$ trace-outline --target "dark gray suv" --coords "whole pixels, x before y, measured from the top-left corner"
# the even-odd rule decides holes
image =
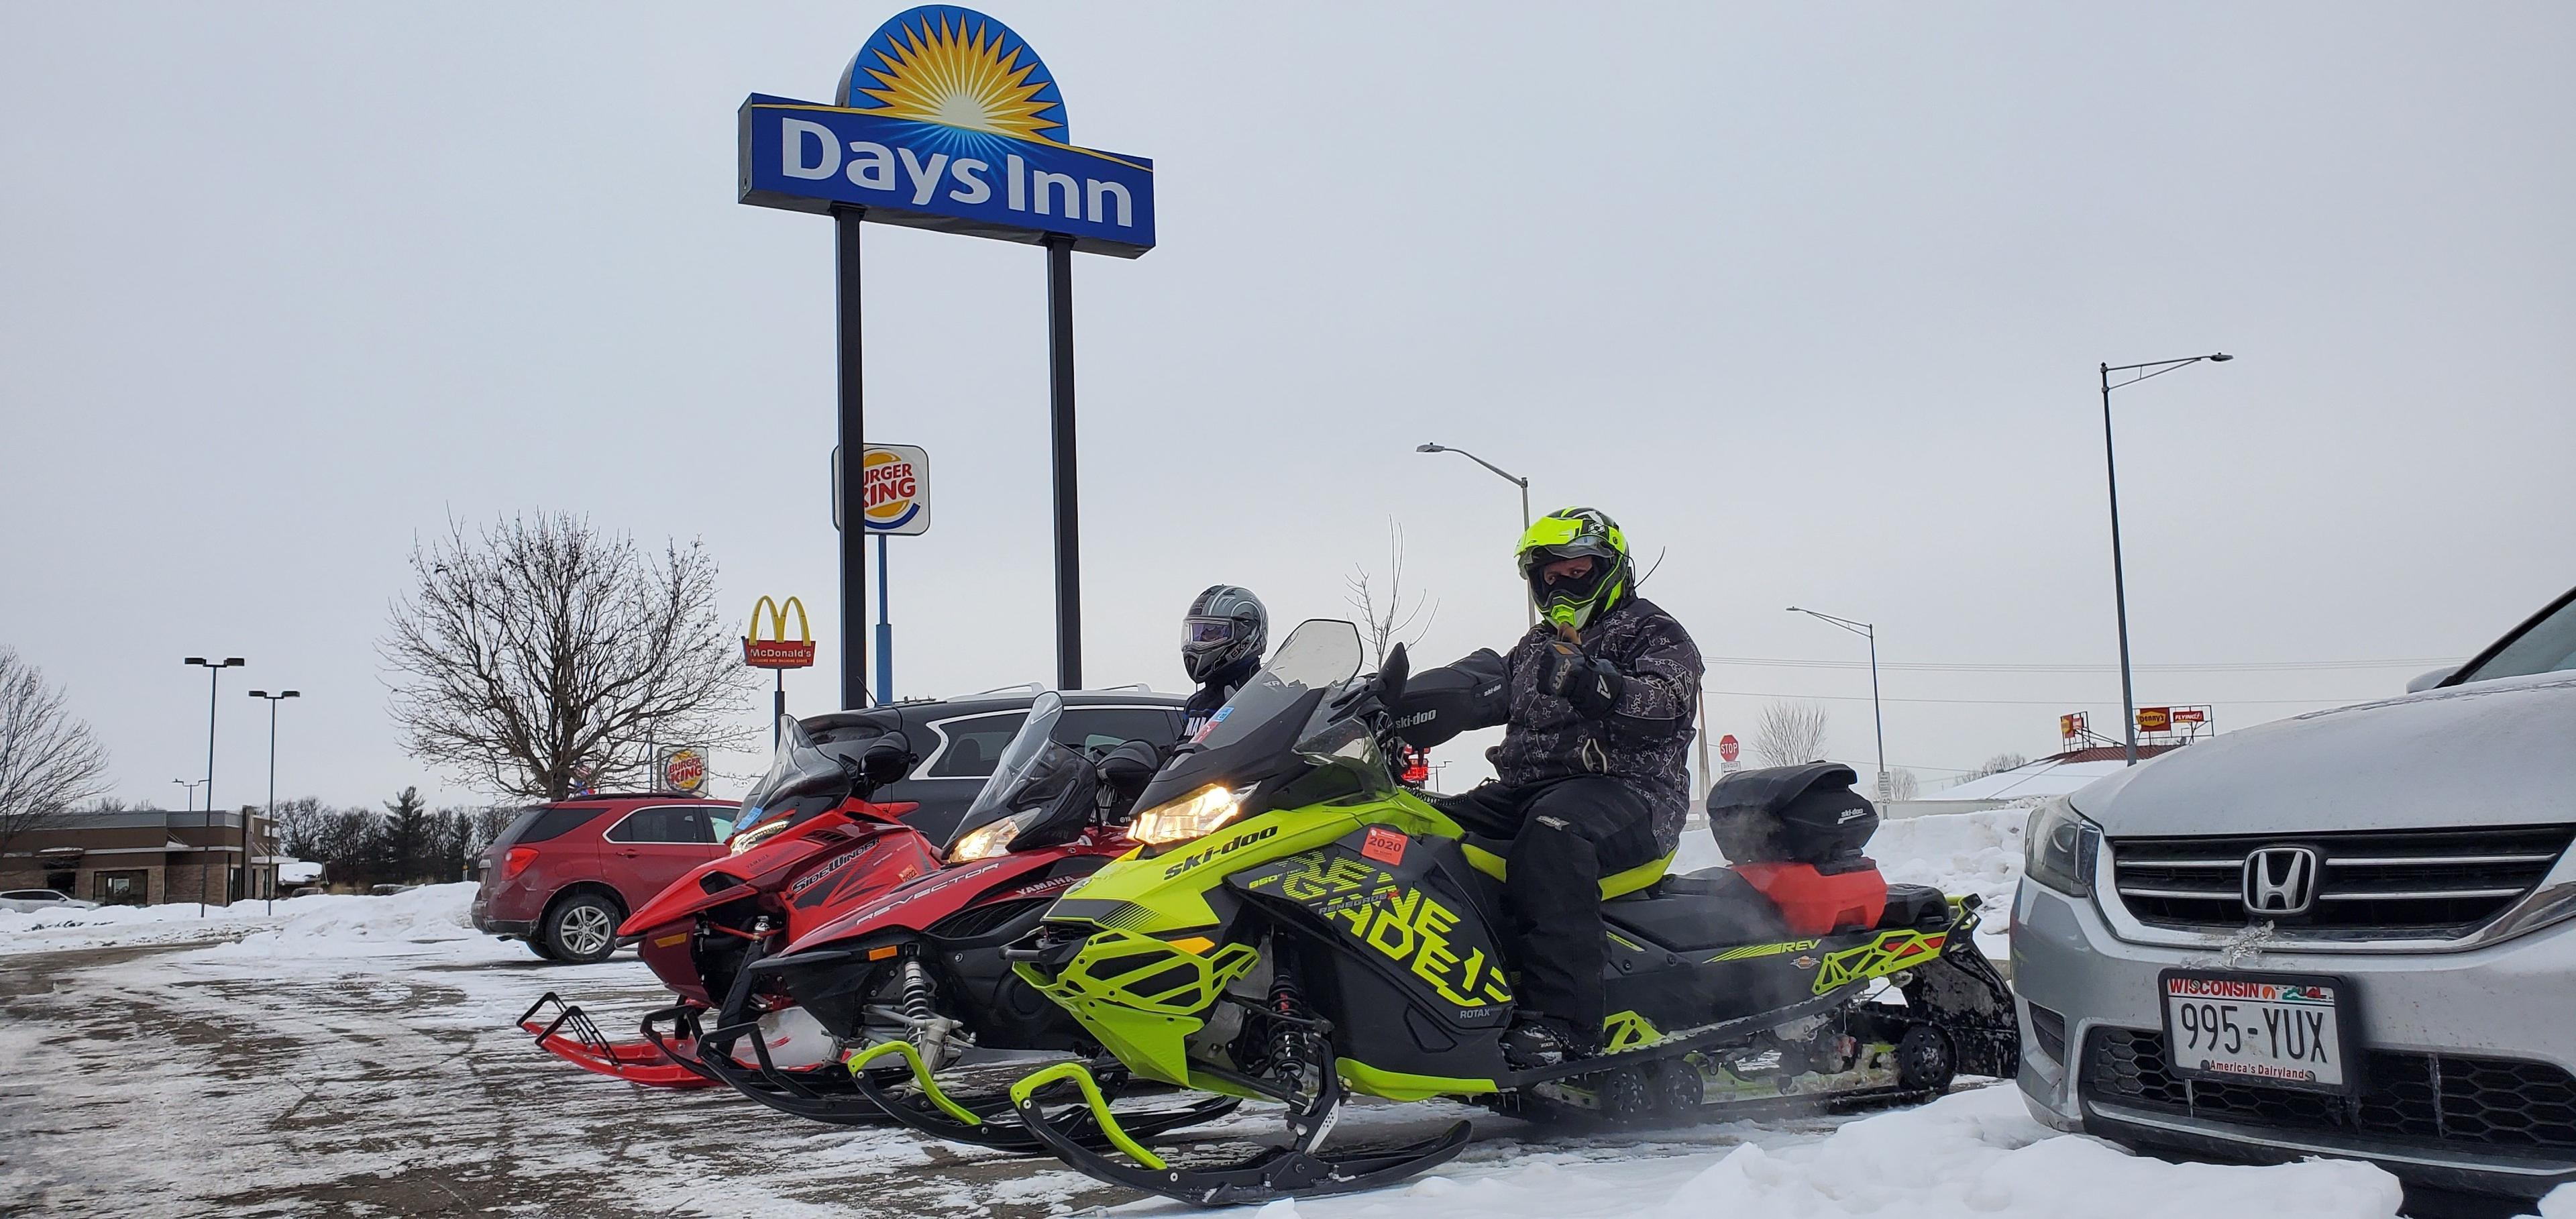
[[[805,717],[802,722],[819,737],[831,738],[888,732],[899,727],[920,759],[905,779],[878,789],[870,799],[880,803],[912,801],[921,807],[904,819],[944,848],[956,839],[962,818],[992,771],[1003,748],[1021,728],[1040,689],[1028,687],[942,700],[915,702]],[[1178,742],[1185,697],[1148,691],[1068,691],[1055,739],[1075,748],[1142,740],[1164,747]]]

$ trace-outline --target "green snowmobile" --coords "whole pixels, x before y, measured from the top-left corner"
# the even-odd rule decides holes
[[[1428,743],[1432,686],[1459,687],[1456,669],[1422,673],[1410,703],[1402,649],[1366,678],[1359,634],[1350,622],[1305,622],[1258,675],[1158,772],[1137,802],[1130,835],[1143,844],[1066,892],[1030,939],[1008,951],[1022,977],[1065,1008],[1138,1078],[1287,1105],[1288,1143],[1239,1162],[1206,1164],[1157,1153],[1122,1132],[1081,1063],[1055,1064],[1013,1084],[1010,1099],[1033,1136],[1072,1165],[1097,1178],[1208,1207],[1349,1191],[1400,1181],[1457,1155],[1473,1134],[1467,1121],[1424,1143],[1328,1155],[1322,1147],[1349,1092],[1403,1102],[1449,1096],[1528,1118],[1579,1114],[1619,1123],[1670,1123],[1738,1113],[1748,1106],[1824,1108],[1934,1096],[1959,1073],[2010,1075],[2018,1048],[2008,991],[1972,943],[1976,903],[1917,886],[1888,886],[1856,848],[1877,821],[1841,766],[1751,773],[1756,802],[1712,818],[1730,858],[1779,857],[1669,877],[1670,857],[1601,882],[1608,939],[1606,1053],[1517,1070],[1499,1048],[1513,1008],[1513,972],[1496,933],[1505,843],[1481,838],[1396,781],[1388,764],[1401,742]],[[1043,1111],[1048,1098],[1078,1092],[1113,1153],[1088,1148]]]

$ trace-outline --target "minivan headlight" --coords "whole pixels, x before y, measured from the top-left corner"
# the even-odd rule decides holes
[[[1135,815],[1128,835],[1139,843],[1158,844],[1194,839],[1212,832],[1232,820],[1241,810],[1243,798],[1223,785],[1210,785],[1190,794]]]
[[[2043,803],[2030,817],[2025,834],[2025,876],[2057,892],[2080,898],[2091,896],[2091,883],[2102,835],[2100,828],[2076,812],[2067,798],[2060,796]]]

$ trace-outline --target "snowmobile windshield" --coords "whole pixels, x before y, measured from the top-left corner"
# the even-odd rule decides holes
[[[994,771],[970,807],[963,824],[979,826],[1041,806],[1061,789],[1061,775],[1067,768],[1088,765],[1076,751],[1052,739],[1063,715],[1063,699],[1051,690],[1038,696],[1025,723],[1005,748]]]
[[[1345,742],[1316,742],[1317,730],[1330,728],[1330,700],[1359,673],[1366,658],[1357,626],[1344,620],[1310,620],[1298,626],[1261,669],[1174,756],[1138,798],[1137,808],[1151,810],[1212,784],[1224,784],[1236,794],[1322,743],[1321,752],[1335,753]]]
[[[1025,722],[1005,748],[994,771],[959,824],[961,832],[948,856],[953,863],[1001,855],[1023,831],[1050,812],[1073,784],[1087,778],[1091,763],[1079,752],[1053,739],[1062,719],[1063,699],[1051,690],[1037,697]]]
[[[777,720],[778,742],[770,769],[745,796],[728,845],[737,854],[800,822],[839,806],[853,789],[852,777],[841,761],[824,752],[795,717],[783,715]]]

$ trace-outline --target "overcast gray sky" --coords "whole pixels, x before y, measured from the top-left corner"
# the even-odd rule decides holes
[[[1888,670],[1887,754],[1933,781],[1998,751],[2049,752],[2060,710],[2119,716],[2095,365],[2233,351],[2118,396],[2135,653],[2140,665],[2249,665],[2463,656],[2575,581],[2576,10],[2560,4],[1390,7],[1010,4],[995,6],[1055,71],[1075,142],[1156,159],[1160,248],[1136,262],[1084,256],[1077,267],[1089,678],[1180,689],[1176,617],[1210,581],[1252,585],[1282,624],[1336,612],[1353,563],[1382,564],[1390,519],[1407,531],[1410,579],[1439,599],[1428,659],[1504,644],[1520,627],[1514,491],[1461,459],[1411,451],[1437,439],[1531,475],[1539,504],[1606,508],[1659,568],[1647,586],[1713,657],[1860,661],[1861,642],[1781,608],[1793,603],[1878,622],[1890,664],[2062,666],[2042,671]],[[205,678],[182,655],[244,655],[223,696],[217,797],[229,806],[264,795],[264,724],[241,690],[293,686],[278,753],[280,792],[357,803],[417,782],[441,801],[473,796],[398,749],[375,648],[414,536],[531,508],[574,510],[645,539],[701,537],[721,560],[729,610],[787,592],[837,623],[826,463],[835,423],[829,223],[733,203],[735,107],[751,91],[827,100],[848,56],[898,6],[16,4],[0,10],[0,637],[39,662],[111,747],[118,795],[165,802],[204,767]],[[870,438],[930,447],[936,527],[893,552],[899,693],[944,695],[1051,676],[1043,254],[1033,247],[876,226],[867,247]],[[2214,702],[2222,729],[2396,690],[2412,668],[2142,671],[2142,702]],[[1869,677],[1859,669],[1713,664],[1712,726],[1747,733],[1765,694],[1830,699],[1836,756],[1867,762]],[[836,639],[789,686],[798,710],[829,706]]]

